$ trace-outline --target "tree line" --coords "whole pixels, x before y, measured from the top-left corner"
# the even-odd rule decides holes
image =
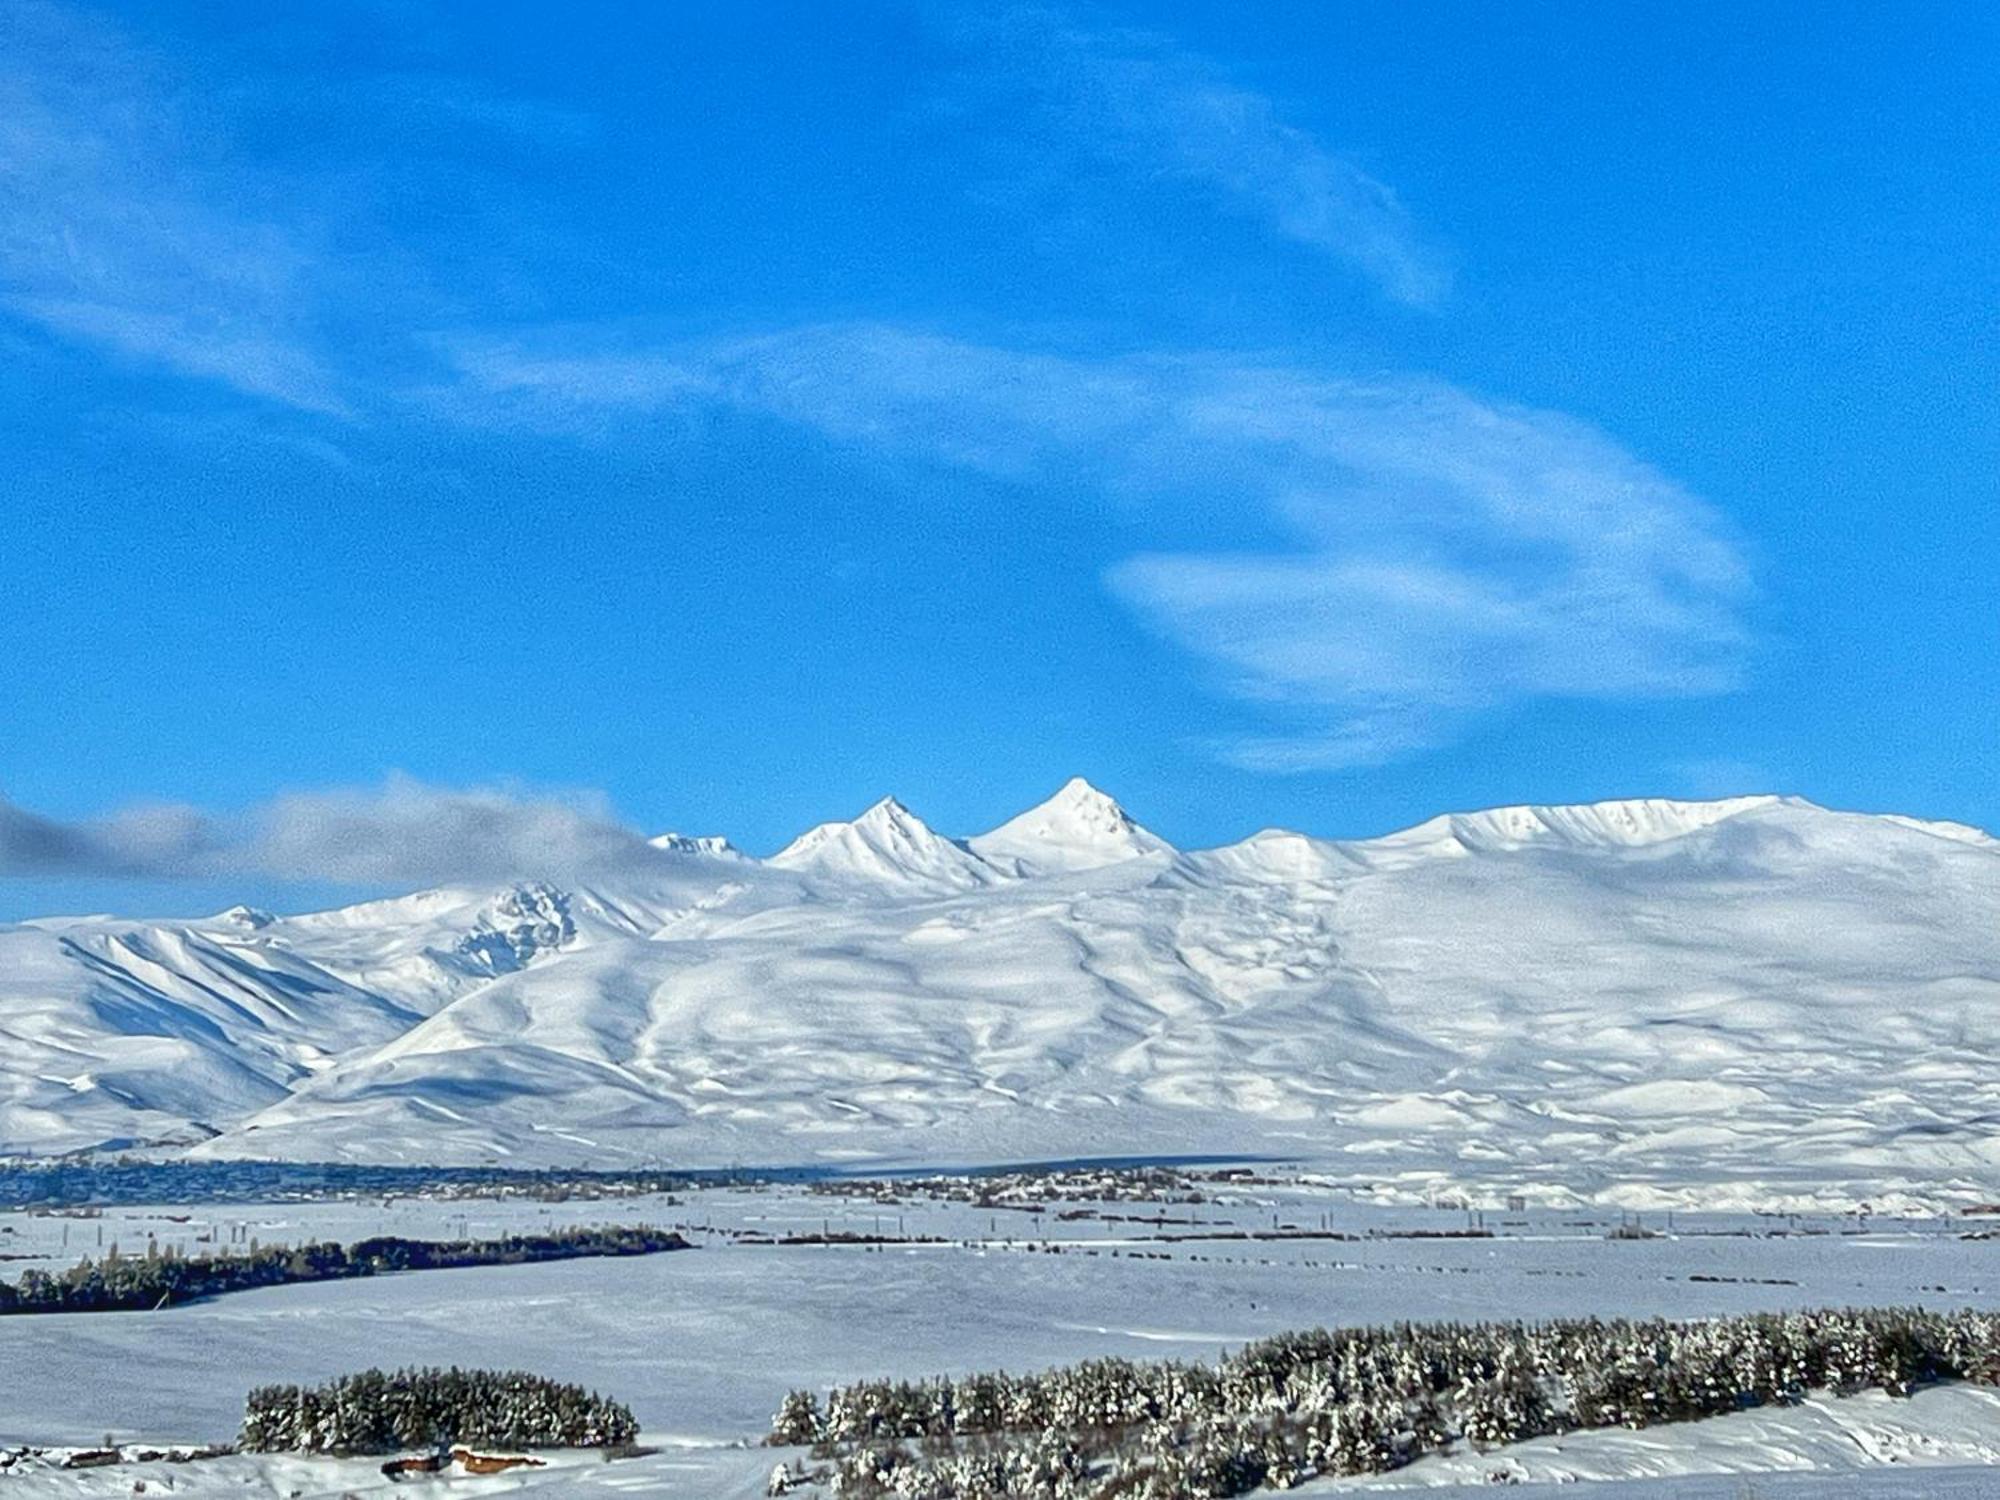
[[[1214,1365],[1104,1359],[1039,1374],[988,1373],[915,1382],[872,1381],[836,1388],[825,1398],[794,1390],[773,1419],[772,1444],[811,1446],[842,1497],[935,1500],[1178,1500],[1292,1488],[1315,1477],[1387,1471],[1458,1441],[1485,1447],[1584,1428],[1642,1427],[1800,1400],[1809,1390],[1910,1392],[1923,1383],[1961,1379],[2000,1383],[2000,1313],[1850,1308],[1694,1321],[1563,1320],[1545,1323],[1428,1324],[1294,1333],[1255,1343]],[[781,1469],[771,1488],[781,1494],[806,1476]]]
[[[121,1256],[115,1246],[101,1259],[86,1258],[63,1273],[27,1269],[15,1283],[0,1282],[0,1315],[150,1310],[246,1290],[406,1271],[533,1263],[591,1257],[644,1255],[692,1248],[679,1234],[643,1227],[570,1228],[480,1240],[426,1241],[383,1235],[345,1246],[330,1241],[291,1246],[252,1246],[247,1251],[191,1256],[151,1246],[143,1257]]]

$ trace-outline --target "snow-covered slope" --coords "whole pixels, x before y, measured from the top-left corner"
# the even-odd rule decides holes
[[[421,1010],[353,983],[240,927],[233,913],[209,928],[93,921],[0,928],[0,1150],[59,1151],[166,1139],[190,1142],[285,1096],[290,1088],[336,1058],[384,1044],[420,1021]]]
[[[1218,850],[1176,853],[1088,786],[1074,782],[1042,807],[965,843],[938,835],[895,801],[808,834],[770,860],[663,849],[660,870],[575,887],[433,892],[298,918],[232,913],[198,924],[41,923],[0,933],[0,1143],[18,1151],[221,1131],[200,1153],[372,1159],[792,1162],[865,1156],[936,1162],[1129,1153],[1276,1152],[1409,1197],[1471,1184],[1550,1198],[1615,1190],[1631,1202],[1995,1196],[2000,1153],[2000,844],[1957,826],[1833,812],[1790,798],[1515,808],[1440,818],[1382,839],[1332,842],[1274,830]]]

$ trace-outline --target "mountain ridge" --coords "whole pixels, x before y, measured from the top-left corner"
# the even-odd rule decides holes
[[[1473,1179],[1548,1191],[1685,1195],[1727,1182],[1748,1201],[1830,1192],[1991,1193],[2000,1145],[1977,1121],[2000,1106],[2000,1044],[2000,843],[1965,826],[1832,811],[1797,798],[1635,799],[1447,814],[1374,839],[1330,840],[1274,829],[1210,850],[1177,851],[1079,780],[986,835],[947,839],[891,797],[848,822],[820,825],[769,859],[668,845],[653,864],[572,883],[445,888],[294,917],[236,909],[187,923],[48,918],[0,931],[0,1154],[123,1148],[351,1160],[672,1162],[1019,1159],[1104,1151],[1304,1153],[1391,1192]]]

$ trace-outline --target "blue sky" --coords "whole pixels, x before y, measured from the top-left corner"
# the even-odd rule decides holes
[[[721,830],[758,852],[892,791],[946,832],[976,832],[1083,773],[1176,842],[1219,843],[1275,823],[1333,836],[1382,832],[1450,807],[1758,790],[2000,826],[1992,744],[2000,713],[1996,124],[2000,23],[1980,7],[1894,7],[1688,6],[1643,19],[1605,6],[604,6],[64,6],[21,0],[0,9],[0,872],[0,915],[86,907],[200,911],[237,892],[282,905],[487,869],[474,827],[641,829]]]

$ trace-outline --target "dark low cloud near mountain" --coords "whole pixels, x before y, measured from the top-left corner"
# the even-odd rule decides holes
[[[45,878],[209,879],[236,875],[360,885],[420,884],[541,877],[560,878],[665,859],[642,835],[617,821],[600,796],[528,793],[504,787],[453,789],[396,776],[378,788],[344,788],[286,793],[246,810],[217,813],[182,805],[139,806],[99,818],[65,821],[0,800],[0,875]]]

